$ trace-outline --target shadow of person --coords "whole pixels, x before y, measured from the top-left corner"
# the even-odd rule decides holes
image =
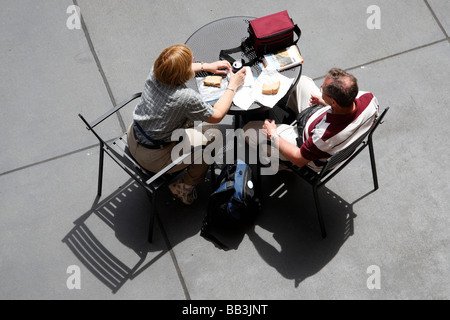
[[[355,215],[352,210],[352,206],[324,186],[320,192],[320,198],[323,205],[324,218],[328,233],[328,237],[323,240],[321,236],[311,187],[295,175],[288,172],[281,172],[275,176],[262,177],[264,196],[263,212],[257,221],[257,225],[247,233],[249,238],[264,261],[287,279],[292,279],[297,287],[299,283],[318,272],[337,254],[340,248],[353,233],[353,219]]]
[[[89,271],[115,293],[128,281],[135,278],[166,254],[170,252],[174,246],[199,232],[206,207],[205,201],[197,201],[193,206],[187,207],[174,200],[167,187],[160,189],[156,198],[157,212],[152,244],[148,242],[150,201],[144,189],[131,179],[101,201],[97,197],[91,208],[74,222],[74,227],[62,240]],[[199,186],[201,193],[210,192],[210,184],[205,183]],[[170,241],[165,227],[170,225],[169,230],[175,229],[176,233],[171,234]],[[135,255],[130,255],[130,249]]]

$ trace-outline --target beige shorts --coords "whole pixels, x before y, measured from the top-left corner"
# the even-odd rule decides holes
[[[128,146],[131,154],[141,166],[150,171],[155,173],[160,171],[173,162],[180,154],[176,155],[172,155],[174,148],[177,147],[176,151],[180,150],[187,151],[199,146],[204,146],[212,141],[215,131],[210,129],[217,128],[213,126],[206,126],[184,129],[184,138],[181,146],[174,142],[160,149],[149,149],[144,147],[138,143],[134,135],[133,124],[131,124],[127,133]],[[188,168],[184,175],[183,179],[186,184],[195,185],[203,181],[205,177],[209,167],[203,160],[202,152],[195,152],[190,158],[171,169],[168,173],[173,173]]]

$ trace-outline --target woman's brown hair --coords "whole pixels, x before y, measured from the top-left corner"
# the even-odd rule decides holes
[[[189,47],[183,44],[178,44],[164,49],[155,62],[153,71],[154,75],[158,81],[166,85],[178,86],[185,83],[195,75],[192,69],[193,55]]]

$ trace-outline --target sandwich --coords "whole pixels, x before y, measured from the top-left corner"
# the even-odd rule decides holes
[[[204,85],[207,86],[217,87],[220,88],[222,84],[222,77],[220,76],[207,76],[204,81]]]
[[[262,92],[264,95],[277,95],[280,88],[280,81],[277,82],[270,84],[263,83]]]

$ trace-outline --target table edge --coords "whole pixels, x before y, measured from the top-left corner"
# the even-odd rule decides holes
[[[194,36],[201,30],[206,27],[214,23],[216,23],[222,20],[224,20],[232,18],[243,18],[256,19],[256,17],[248,16],[228,16],[230,17],[226,17],[215,20],[208,23],[204,25],[199,28],[193,33],[189,37],[185,42],[185,44],[188,44],[189,40]]]

